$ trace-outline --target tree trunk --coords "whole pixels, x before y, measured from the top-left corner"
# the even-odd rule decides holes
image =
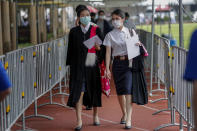
[[[41,13],[42,15],[41,8],[40,6],[36,7],[38,8],[37,12],[38,10],[38,35],[39,35],[38,39],[38,43],[41,43],[42,41],[42,36],[41,38],[42,34],[42,26],[43,28],[42,21],[42,17]]]
[[[11,31],[11,50],[16,50],[16,27],[17,29],[16,24],[16,6],[15,2],[11,2],[10,5],[10,17]]]
[[[55,40],[57,38],[58,24],[58,10],[55,6],[53,12],[53,36]]]
[[[46,12],[45,7],[42,6],[41,9],[42,7],[41,11],[42,9],[42,19],[43,27],[42,34],[43,32],[42,37],[43,42],[46,42],[47,40],[47,32],[46,23],[45,10]]]
[[[36,16],[36,6],[35,5],[31,5],[30,8],[29,14],[30,18],[30,23],[29,21],[30,25],[30,39],[31,43],[35,45],[35,44],[39,43],[37,41],[37,31]]]
[[[67,16],[65,8],[63,8],[62,13],[62,26],[63,34],[65,34],[67,30]]]
[[[3,53],[3,46],[2,33],[2,28],[1,15],[1,11],[2,13],[1,8],[1,1],[0,4],[0,12],[1,10],[0,15],[0,55],[4,54]]]
[[[10,20],[9,15],[10,17],[9,13],[10,15],[9,10],[9,2],[7,1],[2,1],[2,30],[3,34],[2,32],[3,40],[3,53],[9,52],[11,49],[11,44],[10,29]]]

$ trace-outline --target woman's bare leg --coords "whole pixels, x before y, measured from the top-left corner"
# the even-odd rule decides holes
[[[126,100],[125,95],[120,95],[119,94],[118,99],[121,109],[123,115],[122,118],[125,122],[126,120]]]
[[[82,126],[82,117],[81,119],[82,107],[83,97],[84,93],[82,92],[79,100],[77,104],[76,105],[76,109],[77,123],[77,127]]]
[[[127,114],[126,122],[126,126],[131,126],[131,122],[132,110],[132,99],[131,95],[126,95],[126,116]]]
[[[97,107],[93,107],[93,122],[99,124],[100,123],[98,115],[98,108]]]

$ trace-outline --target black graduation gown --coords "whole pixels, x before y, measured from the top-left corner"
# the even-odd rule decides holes
[[[144,55],[144,51],[142,47],[140,47],[140,51],[141,55],[138,56],[133,59],[132,68],[132,83],[133,89],[132,102],[135,103],[139,105],[143,105],[148,103],[148,95],[147,86],[144,70],[144,63],[143,59]]]
[[[90,37],[90,33],[92,26],[90,26],[89,30],[85,35],[82,31],[80,26],[79,26],[72,28],[69,34],[68,49],[67,61],[67,65],[70,65],[70,80],[69,87],[70,93],[67,105],[74,108],[79,99],[81,94],[83,80],[85,77],[86,83],[86,90],[84,94],[83,103],[86,106],[101,107],[101,96],[102,92],[101,87],[101,80],[100,75],[99,62],[103,61],[105,51],[104,46],[101,47],[101,51],[97,51],[96,56],[97,54],[97,61],[95,66],[93,67],[85,67],[85,62],[88,51],[88,49],[83,43],[84,41],[89,39]],[[97,28],[96,33],[100,38],[103,41],[103,37],[99,28]]]

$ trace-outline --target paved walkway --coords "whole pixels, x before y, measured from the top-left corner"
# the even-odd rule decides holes
[[[40,118],[31,118],[26,121],[26,125],[28,129],[33,129],[36,131],[73,131],[75,125],[76,119],[74,110],[67,107],[67,108],[54,105],[48,105],[38,109],[38,114],[48,115],[54,118],[54,120],[48,120]],[[99,113],[101,124],[101,126],[95,128],[92,124],[92,111],[83,110],[83,131],[124,131],[124,125],[120,125],[119,122],[121,117],[121,113],[114,87],[112,84],[112,90],[111,95],[108,99],[104,94],[102,98],[103,103],[103,107],[99,109]],[[132,131],[153,131],[154,128],[159,126],[162,124],[170,123],[170,112],[163,112],[157,115],[151,115],[156,111],[167,108],[167,101],[161,101],[153,104],[150,103],[144,106],[139,106],[135,104],[133,106],[132,124],[133,126]],[[55,102],[58,102],[66,105],[68,97],[62,96],[55,96],[54,99]],[[164,92],[155,92],[153,97],[149,98],[149,100],[154,100],[163,97]],[[38,104],[44,103],[49,101],[48,96],[50,94],[46,94],[46,95],[39,99]],[[180,129],[177,127],[168,127],[159,131],[177,131]],[[16,130],[21,128],[21,122],[17,122],[11,130]],[[26,115],[33,114],[34,110],[34,106],[33,105],[27,110]],[[156,87],[156,84],[153,86]],[[177,117],[178,120],[178,114]]]

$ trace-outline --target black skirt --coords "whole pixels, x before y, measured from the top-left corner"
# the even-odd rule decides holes
[[[132,95],[132,72],[130,67],[129,69],[129,61],[127,60],[122,60],[114,59],[112,69],[113,74],[114,78],[115,85],[117,93],[117,95]]]

